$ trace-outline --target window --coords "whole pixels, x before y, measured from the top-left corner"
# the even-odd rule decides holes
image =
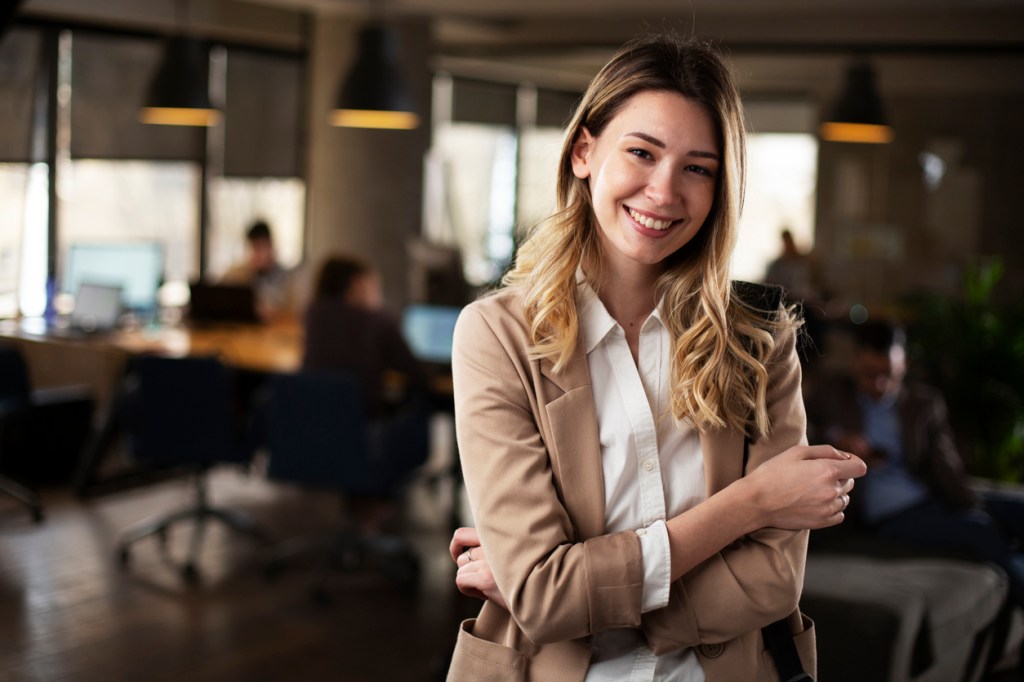
[[[221,73],[226,102],[223,126],[215,131],[223,151],[223,167],[219,173],[213,173],[209,185],[209,220],[207,270],[213,277],[219,276],[244,257],[246,230],[257,220],[263,220],[271,227],[277,256],[285,267],[297,266],[304,254],[305,183],[302,179],[303,143],[302,108],[303,60],[293,55],[233,48],[225,51],[222,65],[215,58],[215,73]]]
[[[198,276],[198,210],[200,183],[200,170],[198,164],[186,162],[81,159],[71,161],[61,179],[58,250],[63,275],[68,252],[73,244],[96,242],[110,243],[157,241],[164,245],[164,278],[166,282],[183,284]]]
[[[781,253],[781,231],[788,228],[801,252],[810,252],[814,247],[818,144],[816,135],[817,109],[814,102],[800,98],[774,98],[761,96],[746,98],[744,104],[748,119],[746,197],[739,225],[738,244],[732,260],[732,273],[734,278],[752,281],[763,281],[768,264]]]
[[[750,281],[762,281],[768,265],[781,251],[781,230],[787,229],[791,232],[798,247],[805,252],[813,249],[818,145],[817,138],[811,134],[782,133],[778,134],[752,134],[748,136],[747,173],[746,197],[739,226],[738,245],[733,257],[733,277]]]
[[[49,278],[60,291],[68,254],[74,244],[159,242],[163,247],[165,281],[186,292],[185,283],[241,255],[244,230],[258,217],[272,224],[282,258],[289,266],[301,260],[305,226],[305,185],[302,175],[304,56],[292,52],[233,46],[217,48],[211,55],[211,91],[224,102],[225,122],[215,129],[144,125],[138,119],[138,110],[162,54],[161,38],[99,29],[15,26],[0,43],[0,112],[6,125],[0,132],[0,317],[43,314]],[[55,154],[56,205],[50,207],[49,166],[32,162],[46,159]],[[44,105],[57,101],[57,134],[46,131]],[[58,63],[57,83],[48,83],[43,63]],[[56,242],[49,243],[51,214],[56,226]]]
[[[571,113],[575,96],[532,88],[441,76],[435,79],[434,99],[442,114],[435,117],[434,143],[427,162],[425,221],[427,238],[445,245],[456,245],[461,250],[466,280],[476,287],[496,281],[511,263],[517,240],[554,211],[556,170],[563,132],[561,126]]]

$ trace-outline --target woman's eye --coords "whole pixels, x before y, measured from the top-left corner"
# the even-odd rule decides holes
[[[709,177],[714,177],[714,173],[709,169],[705,167],[696,165],[687,166],[687,170],[690,172]]]
[[[653,159],[653,155],[646,150],[638,148],[631,148],[627,152],[639,158],[648,160]]]

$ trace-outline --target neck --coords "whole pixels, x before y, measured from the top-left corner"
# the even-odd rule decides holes
[[[638,328],[654,309],[656,304],[655,295],[655,285],[658,273],[652,269],[640,268],[622,271],[608,266],[596,291],[598,296],[611,316],[625,329]]]

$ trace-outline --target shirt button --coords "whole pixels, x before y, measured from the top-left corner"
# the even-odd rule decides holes
[[[646,535],[647,531],[647,529],[646,528],[643,528],[636,530],[636,534],[641,537]]]
[[[653,470],[654,466],[654,463],[650,460],[648,460],[644,462],[643,466],[645,470],[649,472]]]

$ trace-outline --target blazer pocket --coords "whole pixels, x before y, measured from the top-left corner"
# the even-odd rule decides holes
[[[476,619],[468,619],[461,624],[447,678],[448,682],[521,682],[525,681],[526,658],[519,652],[509,647],[477,637],[471,633]]]
[[[815,628],[814,623],[807,615],[800,613],[802,631],[793,634],[793,641],[804,671],[811,675],[813,679],[817,679],[816,665],[817,661]],[[770,651],[762,650],[762,667],[771,673],[768,679],[778,679],[777,669]]]

